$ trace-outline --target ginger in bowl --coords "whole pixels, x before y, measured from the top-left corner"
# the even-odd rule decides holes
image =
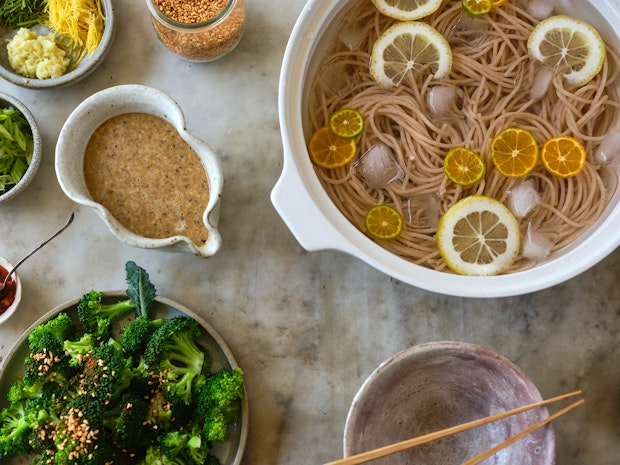
[[[131,245],[144,248],[164,248],[169,250],[188,252],[204,257],[210,257],[218,251],[221,245],[221,237],[217,228],[219,217],[219,202],[223,182],[221,170],[215,153],[206,143],[187,132],[183,115],[176,102],[159,90],[139,85],[123,85],[101,91],[88,98],[70,115],[61,131],[56,152],[56,171],[60,184],[67,196],[76,202],[94,208],[110,229],[119,239]]]

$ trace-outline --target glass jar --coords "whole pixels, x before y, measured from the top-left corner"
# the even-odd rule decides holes
[[[193,0],[146,0],[151,16],[153,26],[158,37],[167,48],[174,53],[188,60],[198,62],[207,62],[215,60],[227,54],[237,46],[243,34],[245,23],[245,15],[244,0],[204,0],[200,2]],[[198,3],[203,3],[200,8]]]

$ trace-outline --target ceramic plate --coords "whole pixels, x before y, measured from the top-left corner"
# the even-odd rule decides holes
[[[154,311],[154,318],[169,318],[179,315],[189,316],[197,321],[203,327],[203,333],[198,341],[203,347],[207,348],[212,358],[212,369],[216,370],[220,368],[236,368],[238,365],[232,353],[225,342],[209,323],[192,311],[177,303],[165,298],[157,296]],[[0,407],[7,405],[6,392],[15,379],[23,373],[23,362],[28,352],[27,336],[35,326],[48,320],[63,311],[67,312],[76,322],[78,298],[54,308],[33,324],[29,329],[24,332],[0,365]],[[213,454],[219,458],[222,465],[239,465],[245,449],[248,430],[248,407],[246,394],[243,399],[240,417],[237,423],[231,425],[230,438],[226,443],[216,445],[213,450]],[[111,302],[127,298],[125,293],[121,291],[104,292],[104,302]],[[118,336],[121,327],[133,319],[131,312],[127,316],[119,319],[113,330],[113,335]],[[2,461],[3,465],[24,465],[24,458],[9,458]]]

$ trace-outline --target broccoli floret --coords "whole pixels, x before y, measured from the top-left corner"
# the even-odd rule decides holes
[[[173,458],[178,458],[188,465],[203,465],[209,453],[209,446],[202,436],[201,429],[198,425],[192,424],[182,430],[178,430],[170,431],[159,438],[159,443],[162,447],[166,456]]]
[[[112,440],[106,433],[103,424],[104,403],[87,394],[77,397],[67,404],[59,419],[54,435],[56,450],[54,458],[54,464],[63,465],[100,465],[110,462],[113,456]]]
[[[136,317],[134,321],[125,325],[120,336],[120,342],[125,353],[133,357],[138,357],[143,354],[150,339],[155,331],[163,325],[165,319],[151,319],[145,315],[141,315]]]
[[[29,435],[32,430],[33,422],[32,416],[26,411],[26,401],[14,402],[0,411],[0,459],[12,455],[20,455],[29,454],[32,450],[29,440]]]
[[[93,333],[96,337],[109,337],[109,329],[113,321],[136,307],[135,302],[130,298],[109,304],[102,304],[102,299],[103,293],[92,290],[82,296],[78,303],[77,310],[78,316],[86,331]]]
[[[111,338],[108,342],[96,347],[90,352],[84,356],[83,365],[83,371],[79,379],[81,391],[106,403],[111,401],[119,396],[123,391],[129,387],[134,376],[131,359],[125,357],[119,343]]]
[[[225,442],[229,436],[229,430],[228,426],[236,421],[238,417],[244,392],[243,371],[239,368],[231,369],[221,369],[208,377],[205,384],[199,393],[196,406],[195,417],[196,422],[203,425],[202,432],[205,439],[211,442]]]
[[[134,450],[149,445],[155,435],[150,433],[158,430],[150,430],[144,427],[149,409],[149,404],[141,393],[130,390],[124,392],[115,407],[106,411],[104,415],[104,424],[111,432],[112,436],[116,442],[122,449],[129,450]]]
[[[34,327],[28,336],[29,347],[31,352],[40,352],[46,349],[50,349],[49,345],[52,340],[50,336],[54,338],[57,343],[55,346],[62,345],[66,339],[70,338],[74,329],[74,325],[72,320],[66,312],[61,312],[55,317]]]
[[[192,386],[194,379],[201,374],[205,361],[205,350],[198,346],[196,339],[200,336],[201,332],[199,324],[191,318],[183,316],[177,316],[166,321],[153,334],[145,350],[144,359],[147,366],[151,369],[157,368],[160,372],[164,383],[163,388],[167,395],[174,400],[179,400],[187,404],[192,403]]]
[[[101,341],[91,333],[86,332],[76,340],[65,340],[63,346],[65,353],[70,357],[69,364],[70,366],[75,367],[81,366],[87,354],[93,351],[96,346],[100,345]]]
[[[138,465],[188,465],[179,458],[171,458],[166,455],[163,447],[157,445],[153,445],[148,448],[146,452],[145,458]]]

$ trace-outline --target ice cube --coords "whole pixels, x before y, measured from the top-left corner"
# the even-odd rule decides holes
[[[546,66],[537,66],[534,76],[533,81],[530,88],[530,98],[536,101],[540,100],[545,97],[548,92],[552,82],[554,75],[554,70]]]
[[[348,49],[352,51],[358,49],[361,44],[367,35],[367,31],[365,29],[365,25],[359,21],[351,21],[343,25],[338,34],[338,38]]]
[[[323,66],[320,71],[320,78],[323,84],[329,89],[338,95],[344,95],[357,84],[359,77],[349,65],[340,58],[336,57]]]
[[[620,128],[615,128],[610,131],[601,142],[601,143],[595,154],[595,160],[602,165],[605,165],[613,168],[620,167]]]
[[[529,0],[526,6],[526,11],[537,20],[541,20],[545,19],[551,15],[555,7],[556,1],[554,0]]]
[[[390,148],[386,145],[382,143],[378,143],[370,147],[353,165],[352,170],[353,174],[360,178],[371,188],[384,188],[391,182],[397,179],[404,177],[404,171],[394,157]]]
[[[438,85],[432,87],[427,94],[427,104],[432,114],[436,117],[444,117],[449,114],[451,109],[455,109],[457,102],[457,90],[455,86]]]
[[[440,218],[440,212],[439,210],[440,204],[438,196],[430,194],[425,194],[407,199],[408,220],[410,224],[417,228],[426,229],[436,229]]]
[[[553,247],[554,243],[548,236],[540,232],[533,230],[531,223],[529,223],[527,229],[525,236],[523,239],[523,246],[522,255],[527,258],[537,261],[543,260],[548,257]]]
[[[507,203],[509,208],[517,218],[523,218],[535,207],[541,203],[541,198],[533,179],[529,179],[509,189]]]

